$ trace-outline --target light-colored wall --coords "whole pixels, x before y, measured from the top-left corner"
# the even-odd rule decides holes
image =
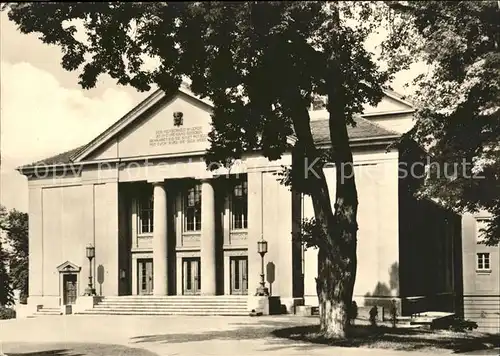
[[[81,177],[70,175],[66,178],[47,178],[33,179],[29,180],[30,200],[30,224],[29,228],[30,250],[30,295],[29,303],[58,306],[62,292],[57,266],[69,261],[80,267],[78,290],[79,295],[83,294],[88,282],[89,264],[85,254],[85,248],[88,243],[93,243],[97,249],[93,274],[95,278],[96,267],[102,263],[106,272],[102,290],[103,294],[116,295],[118,290],[118,261],[118,215],[117,182],[113,183],[91,183]]]
[[[42,191],[41,187],[30,187],[29,192],[29,296],[43,296],[43,277],[44,273],[43,246],[43,235],[42,228],[43,224],[42,205]]]
[[[118,238],[118,182],[111,183],[99,184],[94,185],[94,202],[95,214],[94,218],[95,224],[95,243],[96,253],[95,264],[96,268],[100,265],[104,266],[104,280],[102,286],[102,295],[110,296],[114,296],[118,295],[119,279]],[[100,286],[96,284],[97,291],[101,292]]]
[[[376,124],[394,132],[398,133],[403,134],[407,132],[414,126],[415,122],[412,113],[406,113],[402,114],[395,114],[379,115],[375,115],[365,116],[365,118]]]
[[[358,264],[354,295],[359,305],[363,305],[366,293],[373,295],[377,282],[390,286],[391,284],[389,271],[394,264],[399,264],[398,219],[398,153],[394,151],[387,153],[381,152],[360,153],[354,154],[355,176],[359,202],[358,213],[358,243],[357,250]],[[304,261],[305,273],[305,303],[311,305],[318,305],[315,281],[317,274],[317,250],[313,248],[306,251]],[[329,189],[332,206],[335,200],[335,168],[325,168],[325,174],[329,183]],[[303,217],[313,217],[314,215],[310,198],[306,196],[304,200]],[[395,289],[390,292],[394,296],[399,296],[399,290]]]
[[[263,187],[262,191],[263,197],[263,236],[268,242],[268,253],[265,257],[265,264],[272,263],[275,265],[275,282],[270,286],[272,294],[287,298],[291,298],[293,293],[292,278],[292,211],[291,192],[277,181],[277,177],[270,172],[264,172],[262,176],[263,182]],[[255,273],[255,269],[248,272]]]
[[[248,281],[249,295],[254,293],[260,282],[261,258],[257,251],[257,242],[263,237],[268,243],[268,252],[265,256],[266,280],[266,286],[270,288],[272,295],[281,297],[281,302],[289,311],[293,303],[293,272],[292,249],[292,195],[288,188],[280,184],[274,172],[280,171],[280,164],[290,163],[291,155],[286,155],[281,162],[273,162],[272,166],[266,159],[258,158],[249,161],[248,169]],[[275,268],[275,282],[270,286],[267,282],[267,267],[268,263],[273,263]]]
[[[68,260],[69,261],[80,267],[87,267],[82,271],[85,276],[87,276],[88,263],[85,263],[85,247],[86,243],[90,242],[89,236],[86,236],[87,230],[82,228],[82,222],[86,222],[85,212],[92,211],[91,201],[87,207],[84,201],[84,188],[81,186],[68,186],[66,187],[47,187],[42,189],[43,209],[43,235],[44,247],[42,252],[44,261],[43,292],[43,297],[59,297],[60,291],[58,272],[56,267]],[[86,281],[80,278],[79,287],[82,292],[85,288]],[[93,222],[90,219],[90,225],[84,225],[91,227]]]
[[[388,96],[384,96],[380,102],[376,106],[372,106],[368,104],[364,105],[363,115],[364,113],[368,116],[367,118],[375,117],[392,116],[397,112],[405,112],[413,110],[413,108],[405,103],[395,99]],[[313,110],[309,112],[311,120],[316,120],[327,119],[329,116],[328,110],[324,109],[318,110]]]
[[[403,110],[407,110],[412,109],[412,107],[400,101],[389,96],[385,95],[379,103],[375,106],[370,105],[368,104],[364,105],[364,113],[368,114],[372,114],[377,113],[377,114],[384,113],[390,113]]]
[[[472,294],[495,295],[500,295],[500,289],[499,246],[488,246],[478,243],[478,229],[477,218],[487,218],[489,214],[464,214],[462,219],[463,253],[464,283],[464,295]],[[491,272],[488,273],[476,271],[476,254],[483,252],[490,253],[490,258]]]
[[[476,214],[464,214],[462,220],[463,273],[464,279],[464,318],[476,321],[481,330],[491,332],[500,332],[500,263],[499,259],[500,255],[500,246],[489,246],[477,243],[478,239],[479,229],[476,219],[490,217],[485,212]],[[490,253],[490,260],[491,272],[477,271],[477,253],[484,253],[482,252]]]
[[[116,158],[119,156],[118,149],[118,142],[117,138],[116,138],[109,140],[111,141],[107,143],[98,148],[95,152],[86,159],[88,160],[103,160]]]

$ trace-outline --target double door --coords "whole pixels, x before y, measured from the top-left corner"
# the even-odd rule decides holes
[[[200,264],[200,258],[183,258],[183,294],[188,295],[194,295],[199,294],[201,287],[201,281],[200,277],[201,273]],[[144,259],[142,260],[138,260],[138,295],[149,295],[153,294],[153,259]]]
[[[200,258],[196,257],[192,258],[183,258],[183,295],[196,295],[200,293],[201,285],[201,277]]]
[[[230,257],[230,279],[231,277],[230,286],[230,291],[232,295],[244,295],[248,294],[248,257]]]
[[[144,259],[142,260],[138,260],[138,295],[151,295],[153,292],[153,259]]]

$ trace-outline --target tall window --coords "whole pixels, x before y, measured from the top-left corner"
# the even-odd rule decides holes
[[[188,189],[185,195],[184,204],[185,230],[186,231],[201,231],[201,184],[198,184]]]
[[[243,181],[239,181],[234,185],[231,197],[231,228],[236,230],[237,229],[246,229],[248,226],[248,195],[247,180]]]
[[[153,233],[153,195],[147,196],[147,195],[140,198],[138,202],[138,208],[137,206],[138,216],[138,234],[149,234]]]
[[[490,254],[488,253],[477,253],[477,270],[482,271],[489,271],[490,269]]]

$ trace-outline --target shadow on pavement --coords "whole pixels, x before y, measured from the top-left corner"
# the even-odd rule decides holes
[[[138,348],[133,348],[121,345],[92,343],[3,343],[1,350],[4,354],[0,354],[0,355],[13,356],[158,356],[156,353]]]
[[[332,346],[349,347],[379,348],[406,351],[415,351],[434,348],[451,350],[455,353],[462,353],[477,352],[474,354],[479,355],[478,351],[490,352],[500,345],[500,335],[475,334],[438,332],[429,330],[418,329],[398,328],[362,326],[355,326],[352,332],[353,335],[348,339],[331,341],[320,336],[318,325],[309,325],[307,326],[299,326],[273,330],[272,334],[276,337],[284,339]]]
[[[298,322],[294,323],[289,320],[277,321],[255,319],[252,323],[228,323],[228,329],[224,330],[219,329],[194,333],[173,333],[137,336],[131,339],[132,343],[177,343],[200,342],[212,340],[251,340],[262,339],[263,351],[276,351],[290,349],[305,351],[333,346],[353,348],[359,347],[403,351],[419,351],[433,349],[443,349],[450,350],[456,353],[475,355],[487,354],[500,344],[500,335],[445,333],[438,333],[428,330],[416,329],[361,326],[354,326],[353,335],[350,339],[331,341],[320,337],[318,325],[303,325],[297,326]]]
[[[145,343],[149,342],[170,343],[182,343],[212,340],[248,340],[266,338],[274,338],[272,332],[277,329],[288,327],[294,324],[287,320],[282,321],[276,320],[260,320],[256,318],[249,322],[228,323],[228,328],[223,330],[217,329],[195,333],[170,333],[138,336],[131,339],[133,343]]]
[[[77,353],[72,353],[71,351],[62,349],[60,350],[50,350],[37,352],[37,351],[33,352],[21,353],[13,353],[11,352],[7,354],[4,355],[9,356],[84,356],[83,354]]]

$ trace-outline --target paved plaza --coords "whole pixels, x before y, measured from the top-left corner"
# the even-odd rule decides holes
[[[249,356],[254,355],[371,355],[430,355],[435,353],[393,351],[376,349],[336,347],[292,341],[273,336],[272,330],[317,323],[316,318],[282,316],[276,317],[242,317],[146,316],[49,316],[26,319],[0,321],[0,351],[9,356],[91,356],[95,355],[112,356],[130,356],[233,355]],[[451,354],[451,351],[441,351],[445,354]],[[472,354],[494,354],[477,352]]]

